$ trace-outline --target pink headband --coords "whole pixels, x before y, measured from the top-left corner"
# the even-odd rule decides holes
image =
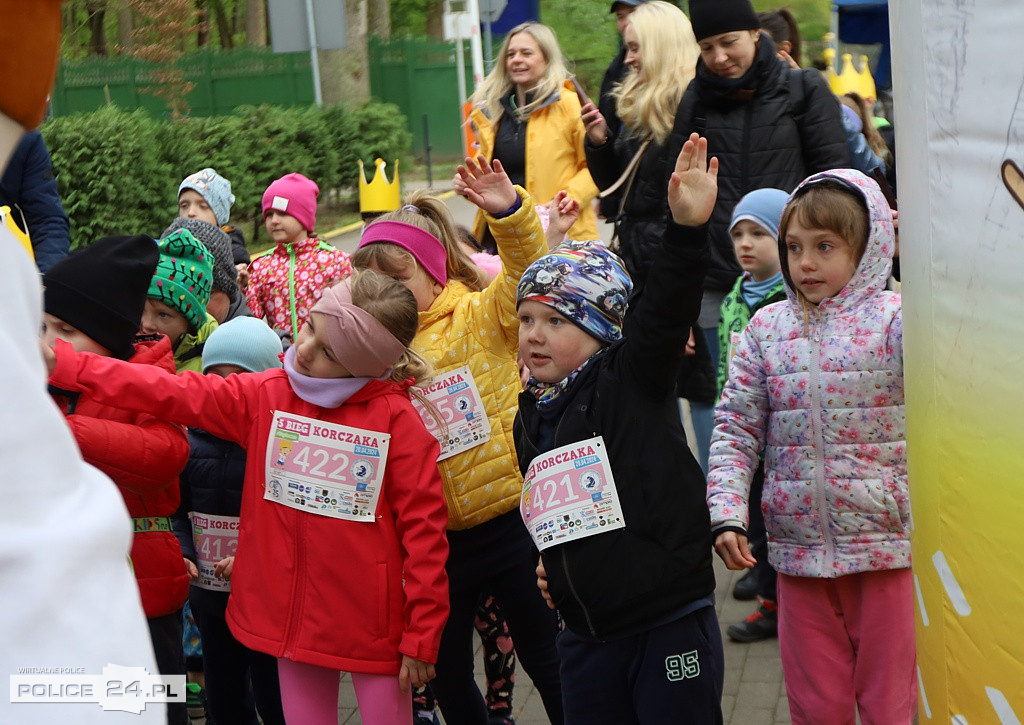
[[[360,249],[373,243],[390,243],[399,246],[412,254],[417,261],[431,277],[442,285],[447,284],[447,253],[444,246],[438,238],[417,226],[402,222],[385,220],[372,222],[364,230],[359,246]]]
[[[353,304],[350,289],[350,281],[346,280],[324,290],[323,295],[310,311],[325,314],[327,333],[332,351],[337,359],[353,376],[378,378],[392,367],[407,347],[402,343],[375,318],[363,309]]]

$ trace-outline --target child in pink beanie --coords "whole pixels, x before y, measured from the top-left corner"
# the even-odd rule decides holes
[[[262,207],[266,228],[276,245],[272,249],[254,258],[249,269],[250,274],[246,297],[254,316],[265,319],[273,328],[294,334],[308,318],[311,308],[320,299],[323,290],[352,273],[348,255],[315,237],[315,223],[319,188],[315,182],[299,173],[291,173],[276,180],[263,192]]]

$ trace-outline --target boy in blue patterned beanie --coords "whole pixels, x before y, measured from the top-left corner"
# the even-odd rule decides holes
[[[621,259],[599,242],[568,241],[557,247],[549,254],[537,260],[526,270],[517,288],[517,304],[531,300],[550,306],[590,335],[604,343],[612,343],[621,339],[623,322],[632,288],[632,283]]]
[[[531,372],[514,424],[516,449],[524,481],[519,513],[542,556],[536,572],[543,595],[561,614],[565,627],[557,639],[566,722],[625,722],[637,720],[636,702],[643,702],[644,722],[672,722],[684,711],[692,722],[720,722],[725,660],[715,612],[710,528],[704,474],[688,448],[677,408],[676,387],[689,330],[697,321],[709,254],[706,225],[717,197],[717,161],[706,161],[706,142],[694,135],[684,145],[667,191],[673,222],[668,224],[644,289],[626,316],[631,284],[620,260],[598,243],[565,244],[533,263],[525,272],[517,290],[520,352]]]

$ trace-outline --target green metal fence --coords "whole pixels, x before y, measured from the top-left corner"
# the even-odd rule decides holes
[[[286,106],[305,105],[314,101],[309,54],[305,53],[276,54],[267,49],[245,48],[230,51],[202,50],[184,56],[176,65],[195,86],[186,97],[192,115],[207,116],[229,113],[239,105],[266,103]],[[79,61],[65,61],[60,64],[56,83],[52,96],[52,109],[55,116],[92,111],[110,102],[126,109],[143,108],[156,118],[168,112],[164,100],[144,91],[152,82],[153,65],[127,57],[112,58],[90,58]]]
[[[456,66],[456,52],[454,42],[414,38],[389,40],[372,37],[368,42],[371,95],[377,100],[397,104],[408,120],[413,137],[413,152],[422,155],[425,149],[423,119],[426,115],[433,154],[455,157],[463,152]],[[176,65],[195,86],[186,96],[191,115],[205,116],[229,113],[239,105],[267,103],[288,106],[314,103],[309,54],[305,53],[276,54],[267,49],[245,48],[228,51],[204,50],[185,55]],[[110,102],[126,109],[142,108],[156,118],[168,113],[164,100],[143,90],[152,84],[153,65],[127,57],[62,61],[52,96],[52,109],[55,116],[92,111]],[[472,91],[472,70],[468,42],[464,43],[467,86]]]
[[[386,40],[371,36],[368,45],[371,95],[377,100],[396,104],[407,118],[413,135],[413,150],[417,155],[424,152],[424,139],[423,116],[427,116],[432,153],[443,156],[457,156],[463,153],[460,127],[461,115],[458,94],[456,52],[454,42],[416,38]],[[473,85],[469,43],[463,44],[467,89],[471,93]]]

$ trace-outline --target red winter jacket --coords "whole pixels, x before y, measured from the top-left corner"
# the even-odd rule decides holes
[[[181,426],[169,423],[157,408],[153,413],[133,412],[109,399],[101,401],[87,394],[50,389],[64,413],[84,459],[108,475],[118,486],[131,517],[170,517],[180,505],[178,476],[188,460],[189,445],[185,430]],[[182,607],[188,596],[189,582],[180,547],[172,532],[150,531],[135,534],[131,551],[132,562],[146,616],[153,618],[173,613]],[[172,374],[176,370],[168,337],[160,335],[159,339],[145,339],[135,343],[135,353],[127,363],[147,370],[159,368]]]
[[[242,502],[240,532],[227,615],[231,631],[242,644],[273,656],[344,671],[397,675],[403,655],[435,663],[441,632],[448,616],[446,510],[437,464],[438,443],[425,429],[410,401],[406,386],[373,380],[338,408],[322,408],[297,398],[283,369],[222,378],[185,372],[176,376],[151,369],[127,369],[123,362],[87,354],[75,354],[69,345],[58,344],[53,384],[123,403],[139,411],[159,411],[166,417],[244,446],[248,453]],[[391,435],[376,522],[370,524],[330,518],[292,509],[264,499],[268,436],[275,410]]]

